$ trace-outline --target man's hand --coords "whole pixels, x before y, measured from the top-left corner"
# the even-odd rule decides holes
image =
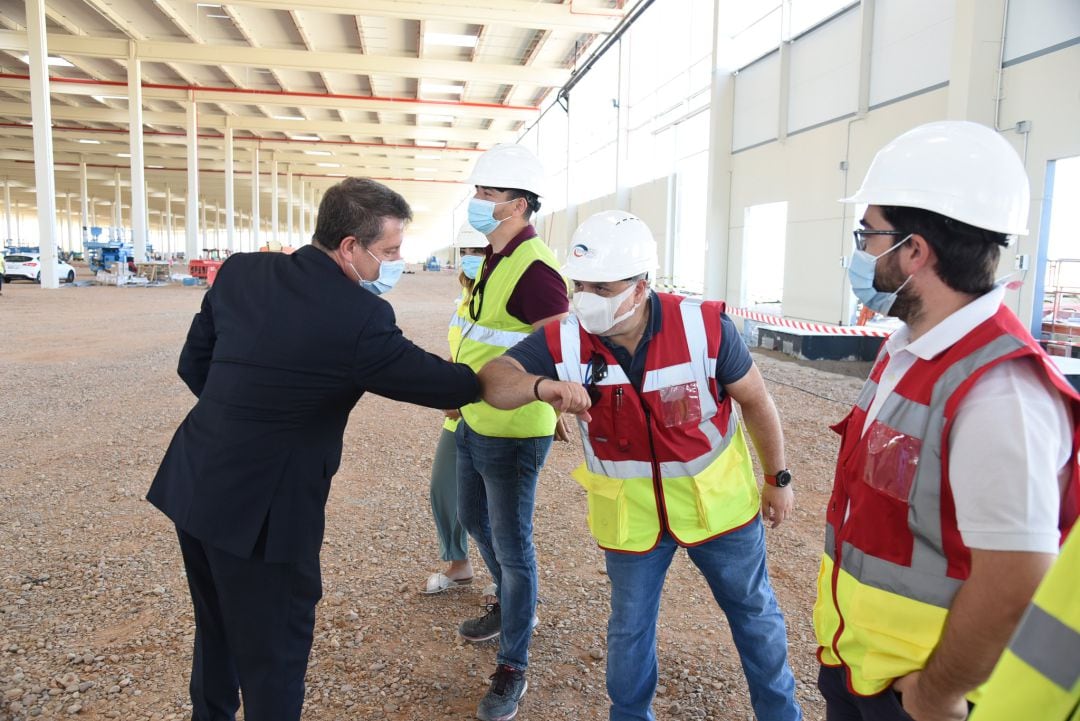
[[[893,685],[893,689],[902,695],[901,701],[904,711],[916,721],[964,721],[968,715],[968,704],[962,695],[956,698],[938,699],[927,698],[920,684],[921,672],[916,671],[897,679]]]
[[[557,416],[557,420],[554,432],[554,440],[561,442],[569,442],[570,438],[569,433],[568,421],[561,414]]]
[[[459,410],[455,409],[449,410],[444,410],[445,417],[451,420],[457,420],[461,418],[461,414]]]
[[[541,400],[553,406],[557,412],[576,414],[583,422],[589,422],[592,418],[586,411],[591,405],[591,401],[585,388],[580,384],[550,379],[543,379],[536,390]]]
[[[783,488],[779,488],[766,483],[762,490],[762,513],[764,520],[768,521],[771,528],[776,528],[787,518],[794,508],[794,494],[790,485]]]

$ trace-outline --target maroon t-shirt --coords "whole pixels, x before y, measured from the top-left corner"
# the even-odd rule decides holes
[[[559,272],[542,262],[536,261],[525,270],[511,294],[507,304],[508,313],[524,323],[531,325],[541,320],[568,312],[569,306],[565,281]],[[485,250],[486,259],[484,272],[478,283],[484,283],[501,260],[511,255],[522,243],[538,235],[531,224],[525,227],[497,254],[489,244]]]

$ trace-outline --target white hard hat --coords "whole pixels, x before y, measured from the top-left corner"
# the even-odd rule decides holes
[[[919,126],[897,137],[877,153],[858,191],[840,202],[917,208],[931,211],[978,228],[1009,235],[1026,235],[1030,198],[1028,176],[1014,148],[998,133],[983,125],[968,121],[940,121]]]
[[[497,144],[480,156],[467,182],[472,185],[497,188],[525,190],[540,196],[544,195],[546,180],[544,169],[538,158],[527,147],[517,144]]]
[[[459,230],[453,246],[455,248],[461,249],[468,248],[485,248],[488,244],[488,240],[483,234],[476,230],[466,221]]]
[[[658,265],[657,244],[646,223],[633,214],[618,210],[609,210],[592,215],[581,224],[573,234],[566,262],[561,272],[572,280],[588,282],[607,282],[631,278],[641,274],[654,272]]]

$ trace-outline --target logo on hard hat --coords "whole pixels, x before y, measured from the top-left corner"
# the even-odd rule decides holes
[[[589,256],[590,252],[588,247],[582,244],[575,244],[571,249],[571,253],[573,257],[578,258],[583,258]]]

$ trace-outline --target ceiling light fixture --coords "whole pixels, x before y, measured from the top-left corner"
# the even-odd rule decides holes
[[[469,34],[443,33],[429,32],[424,34],[424,44],[471,48],[476,47],[478,40],[478,36]]]
[[[287,121],[303,121],[307,119],[301,116],[287,115],[272,115],[271,118],[276,120]]]
[[[60,67],[73,67],[72,63],[61,57],[55,56],[48,56],[46,62],[47,66]],[[20,59],[27,64],[31,62],[28,54],[23,54]]]
[[[298,141],[318,141],[322,139],[318,136],[314,135],[293,135],[290,139]]]
[[[117,157],[126,158],[130,158],[132,154],[128,153],[116,153]]]
[[[315,156],[330,156],[333,154],[329,151],[317,150],[304,150],[304,154]]]
[[[100,102],[104,102],[106,100],[128,100],[127,96],[109,95],[93,95],[92,98]]]
[[[442,148],[446,147],[446,141],[428,140],[418,139],[414,141],[416,146],[423,147],[438,148]]]
[[[319,162],[316,163],[317,167],[331,168],[339,168],[343,165],[339,163]]]
[[[464,91],[464,86],[458,85],[435,83],[422,82],[420,86],[421,93],[440,93],[458,95],[462,95]]]
[[[83,138],[78,140],[79,143],[84,144],[101,144],[101,140],[91,139],[87,139]]]
[[[232,18],[228,15],[216,14],[209,14],[209,12],[206,16],[207,18],[232,20]]]

